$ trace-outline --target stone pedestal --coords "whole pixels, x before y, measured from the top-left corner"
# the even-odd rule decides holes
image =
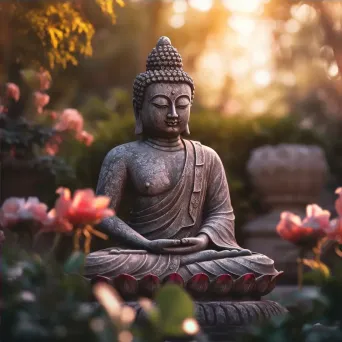
[[[284,271],[283,283],[296,283],[296,275],[298,250],[291,244],[281,239],[275,230],[280,218],[281,211],[290,211],[304,218],[306,205],[316,203],[323,189],[328,171],[326,159],[323,151],[320,147],[292,144],[283,144],[276,146],[264,146],[253,150],[247,168],[252,182],[264,205],[270,209],[268,213],[249,222],[243,228],[245,236],[244,247],[266,255],[274,260],[277,268]]]
[[[265,300],[260,301],[211,301],[195,302],[196,317],[204,333],[208,336],[210,341],[214,342],[218,341],[233,342],[238,341],[240,336],[248,331],[252,324],[262,323],[273,317],[286,314],[287,310],[276,302]],[[144,318],[144,314],[137,303],[128,303],[137,310],[137,322],[142,322]]]

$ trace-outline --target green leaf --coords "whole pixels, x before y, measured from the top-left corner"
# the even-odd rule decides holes
[[[78,251],[77,252],[73,252],[64,265],[64,271],[67,273],[82,273],[83,268],[85,260],[86,255],[82,252]]]
[[[330,271],[327,265],[326,266],[323,262],[309,259],[303,259],[303,264],[309,267],[314,270],[319,270],[327,279],[330,275]]]
[[[162,330],[164,336],[179,336],[184,335],[184,331],[182,329],[182,324],[185,319],[194,317],[194,305],[190,297],[183,289],[176,285],[171,284],[163,286],[158,293],[155,300],[160,314],[160,321],[159,323]]]

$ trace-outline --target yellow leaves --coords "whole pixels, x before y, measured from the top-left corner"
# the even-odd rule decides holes
[[[123,0],[96,0],[97,4],[100,6],[101,10],[103,13],[108,15],[111,18],[113,25],[116,21],[116,17],[114,9],[114,5],[116,2],[119,6],[124,7],[124,5],[125,5]]]
[[[311,269],[320,271],[325,277],[329,277],[330,275],[330,271],[327,265],[320,261],[309,259],[302,259],[303,264],[311,268]]]
[[[92,24],[84,18],[79,10],[79,7],[75,6],[74,1],[63,0],[56,2],[48,2],[41,7],[32,9],[28,11],[23,7],[19,6],[21,9],[21,15],[28,24],[29,30],[34,31],[43,46],[51,68],[60,65],[65,68],[70,63],[76,66],[78,55],[88,56],[92,55],[92,40],[95,30]],[[110,17],[114,24],[116,20],[114,7],[117,5],[122,7],[125,5],[124,0],[95,0],[102,12]]]
[[[51,42],[54,48],[56,49],[58,46],[59,40],[60,42],[63,38],[63,32],[60,30],[56,28],[52,27],[48,27],[48,33],[50,34]]]
[[[58,64],[65,68],[70,63],[76,66],[78,54],[88,55],[92,54],[91,40],[95,32],[94,28],[92,24],[83,19],[80,13],[74,9],[72,3],[68,2],[59,2],[54,4],[50,4],[39,10],[32,10],[27,13],[27,17],[37,35],[41,40],[43,45],[47,47],[46,53],[49,61],[50,67],[53,68]]]

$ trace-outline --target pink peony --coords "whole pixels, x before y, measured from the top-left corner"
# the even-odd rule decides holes
[[[47,206],[43,203],[39,202],[38,198],[34,197],[29,197],[25,202],[25,198],[17,198],[13,197],[6,200],[3,204],[0,210],[0,223],[2,227],[9,228],[21,221],[26,221],[31,220],[36,221],[41,223],[45,221],[47,217]]]
[[[93,143],[94,139],[93,135],[85,131],[82,131],[81,133],[77,135],[77,139],[82,142],[87,146],[89,146]]]
[[[306,217],[303,221],[303,226],[308,227],[310,227],[317,230],[323,230],[329,227],[330,221],[330,212],[326,210],[324,210],[316,204],[311,204],[313,205],[308,205],[306,209]]]
[[[328,229],[329,225],[330,212],[323,210],[318,205],[312,204],[314,205],[308,205],[306,209],[307,217],[302,221],[300,217],[290,212],[283,212],[281,215],[281,219],[276,228],[279,235],[284,239],[295,244],[311,246],[316,244],[319,239],[326,235],[326,229]]]
[[[36,108],[38,113],[40,114],[43,112],[43,108],[49,103],[50,99],[49,95],[43,93],[39,91],[35,91],[33,95],[34,99],[34,104]]]
[[[326,230],[327,237],[331,240],[335,240],[336,241],[340,244],[342,244],[342,218],[338,218],[333,220],[332,220],[329,226]]]
[[[6,96],[13,99],[17,102],[19,101],[20,97],[20,90],[18,86],[16,84],[12,83],[7,83],[6,86]]]
[[[336,189],[335,193],[340,196],[338,198],[335,202],[335,207],[338,214],[338,215],[342,217],[342,187],[338,187],[340,188]]]
[[[55,125],[55,129],[60,132],[65,131],[75,131],[78,135],[79,133],[80,135],[83,130],[83,125],[84,123],[82,115],[75,109],[65,109],[62,113],[59,118],[59,122]]]
[[[56,217],[63,218],[68,221],[73,225],[88,224],[92,224],[99,223],[103,219],[109,216],[114,216],[114,211],[108,208],[110,202],[110,198],[106,196],[95,196],[93,189],[76,190],[72,199],[70,190],[66,188],[61,188],[56,191],[60,194],[60,196],[55,205]]]

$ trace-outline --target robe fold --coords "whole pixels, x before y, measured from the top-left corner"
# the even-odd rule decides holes
[[[140,234],[150,240],[161,239],[181,239],[187,237],[194,237],[201,233],[206,234],[210,240],[210,261],[200,261],[180,266],[180,255],[160,255],[152,254],[146,251],[134,251],[123,248],[109,248],[88,254],[85,270],[85,276],[91,276],[97,274],[108,276],[115,276],[123,273],[127,273],[139,279],[145,275],[152,273],[160,277],[164,277],[173,272],[178,272],[186,280],[196,273],[205,273],[211,278],[227,273],[238,276],[248,273],[253,273],[258,276],[264,274],[278,274],[274,267],[274,261],[265,256],[255,253],[249,256],[228,258],[215,257],[221,250],[242,249],[235,240],[234,227],[234,215],[230,198],[228,185],[223,165],[219,157],[215,151],[194,141],[183,140],[185,147],[185,162],[183,172],[176,186],[170,191],[165,194],[161,201],[143,210],[132,212],[127,224]]]

